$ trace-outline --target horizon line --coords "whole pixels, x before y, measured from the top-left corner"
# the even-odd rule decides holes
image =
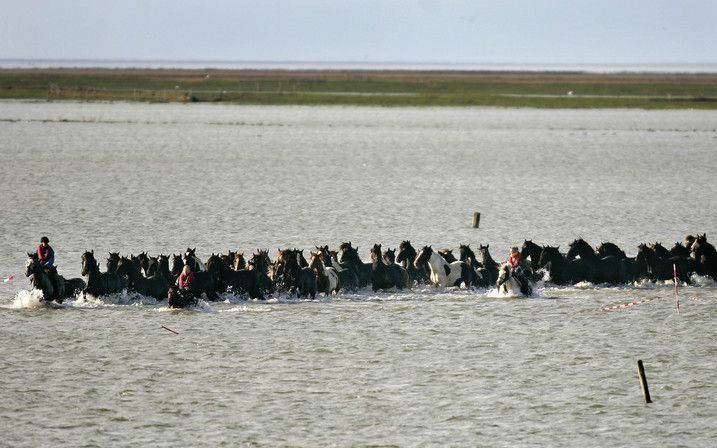
[[[388,69],[406,71],[436,70],[449,71],[568,71],[605,73],[626,72],[681,73],[717,73],[717,62],[711,63],[702,62],[694,63],[687,62],[639,63],[632,64],[624,63],[567,63],[483,62],[447,62],[373,61],[310,61],[294,60],[280,61],[276,60],[188,59],[118,59],[112,58],[100,59],[78,58],[0,58],[0,69],[45,68],[67,68],[178,69],[265,69],[269,68],[288,70],[369,70]]]

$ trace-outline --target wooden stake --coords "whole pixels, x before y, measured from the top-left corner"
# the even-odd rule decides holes
[[[678,280],[676,264],[673,264],[673,278],[675,290],[675,296],[677,312],[680,313],[680,305],[678,295]]]
[[[174,334],[178,335],[179,333],[163,325],[162,324],[161,328],[166,330]]]
[[[477,228],[479,227],[480,217],[480,213],[478,212],[474,212],[473,217],[473,228]]]
[[[646,403],[648,404],[652,402],[649,391],[649,389],[645,374],[644,368],[642,360],[638,360],[637,363],[638,373],[644,398]]]

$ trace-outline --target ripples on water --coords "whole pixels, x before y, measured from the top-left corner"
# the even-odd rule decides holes
[[[196,246],[201,255],[238,248],[334,245],[348,239],[365,251],[376,241],[392,247],[404,240],[455,248],[460,243],[490,243],[495,258],[526,237],[542,244],[566,244],[579,235],[594,244],[610,239],[634,255],[638,241],[678,241],[688,232],[716,234],[717,198],[708,181],[715,171],[715,112],[563,111],[468,109],[271,108],[216,105],[147,105],[2,102],[0,112],[4,237],[0,243],[0,276],[17,275],[14,281],[0,285],[2,405],[3,442],[11,446],[85,446],[386,445],[711,446],[717,409],[714,404],[716,287],[712,281],[697,278],[695,286],[681,288],[678,315],[671,285],[539,287],[537,299],[501,299],[486,291],[420,289],[394,294],[362,292],[304,302],[280,296],[265,302],[248,302],[232,297],[188,311],[167,310],[163,303],[129,294],[66,301],[61,310],[35,306],[21,272],[26,255],[43,233],[51,236],[61,274],[77,277],[82,250],[169,253]],[[643,405],[635,368],[636,359],[644,359],[654,403]],[[655,301],[605,313],[600,307],[654,297]],[[481,230],[470,229],[472,211],[482,211]]]

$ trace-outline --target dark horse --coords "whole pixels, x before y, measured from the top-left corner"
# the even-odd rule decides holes
[[[85,282],[80,278],[66,280],[60,275],[55,272],[50,274],[45,271],[41,265],[39,260],[37,254],[28,253],[28,258],[26,266],[26,276],[30,278],[31,287],[41,290],[45,301],[50,301],[54,300],[60,303],[66,298],[72,297],[85,287]],[[55,276],[54,281],[50,276]]]
[[[359,286],[359,282],[356,273],[347,266],[345,266],[338,262],[338,257],[335,258],[336,252],[330,251],[328,245],[315,247],[319,250],[319,256],[321,260],[326,268],[334,268],[338,274],[342,289],[349,290],[356,290]]]
[[[627,257],[624,251],[615,244],[610,242],[603,242],[596,248],[596,252],[599,257],[602,258],[609,256],[613,256],[619,260]]]
[[[109,252],[109,256],[106,263],[106,271],[109,272],[116,272],[120,259],[120,255],[119,252]]]
[[[364,287],[371,284],[372,272],[372,263],[363,263],[358,253],[358,247],[352,247],[351,242],[342,242],[339,247],[339,262],[344,265],[355,273],[359,280],[359,287]]]
[[[470,245],[465,245],[461,244],[459,247],[459,252],[460,260],[468,264],[472,269],[473,278],[471,283],[476,286],[485,287],[493,286],[490,282],[490,275],[488,271],[477,259],[476,255],[470,247]]]
[[[589,273],[588,280],[594,283],[624,283],[626,279],[626,274],[622,269],[618,259],[614,256],[608,256],[601,258],[597,255],[592,247],[581,238],[579,238],[570,243],[570,248],[566,255],[566,259],[570,261],[574,260],[578,255],[585,264]]]
[[[143,295],[160,300],[164,299],[167,295],[169,287],[169,283],[163,274],[158,272],[149,277],[143,277],[139,266],[126,257],[121,257],[117,267],[116,273],[121,277],[126,275],[127,279],[127,289]]]
[[[400,266],[396,264],[386,264],[384,260],[381,248],[381,244],[374,244],[371,253],[372,264],[371,265],[371,278],[372,288],[375,293],[380,289],[389,289],[395,287],[400,290],[407,286]]]
[[[676,256],[672,257],[667,256],[660,250],[656,251],[653,245],[639,244],[636,259],[637,266],[645,266],[648,279],[661,281],[674,279],[674,272],[676,268],[678,278],[683,282],[689,283],[691,273],[695,271],[695,263],[692,258]]]
[[[254,274],[258,282],[260,290],[263,292],[273,293],[276,288],[274,283],[271,279],[268,274],[269,269],[272,263],[268,254],[268,250],[257,250],[257,252],[253,254],[249,262],[250,271]]]
[[[484,245],[479,245],[479,252],[481,256],[481,263],[487,275],[487,281],[488,285],[493,285],[497,283],[498,277],[499,264],[493,259],[489,251],[489,244]]]
[[[419,267],[416,267],[413,262],[417,256],[417,252],[411,244],[409,240],[403,240],[399,246],[399,250],[395,261],[401,265],[408,273],[410,279],[417,284],[426,284],[430,283],[428,265],[425,263]]]
[[[280,271],[283,285],[288,288],[290,293],[295,293],[297,297],[305,296],[314,299],[317,293],[317,275],[307,266],[303,268],[301,260],[303,256],[299,250],[286,249],[280,251],[276,262],[281,266]]]
[[[705,234],[697,236],[691,247],[692,249],[692,253],[697,264],[697,273],[700,275],[707,275],[717,279],[717,251],[711,243],[707,242],[706,233]]]
[[[573,284],[587,280],[590,274],[584,260],[574,260],[568,261],[563,254],[559,252],[559,247],[544,246],[539,261],[539,268],[545,268],[548,272],[552,283],[559,285]]]
[[[218,255],[212,254],[208,260],[206,266],[207,270],[202,272],[195,272],[195,283],[198,278],[206,277],[208,282],[213,282],[210,291],[204,290],[210,300],[214,300],[218,299],[217,293],[230,290],[236,294],[247,293],[253,299],[264,299],[257,278],[256,273],[249,270],[243,270],[235,271]],[[191,286],[193,292],[195,288]]]
[[[99,266],[94,257],[94,251],[85,251],[82,256],[82,270],[81,272],[83,276],[88,276],[87,285],[84,289],[83,293],[95,296],[120,292],[125,288],[125,284],[117,273],[109,272],[104,273],[100,271]]]
[[[539,280],[540,276],[537,272],[539,269],[539,262],[540,256],[542,252],[542,247],[535,243],[530,240],[525,240],[521,248],[521,257],[524,262],[530,257],[529,271],[525,273],[525,276],[530,278],[534,280]]]
[[[196,305],[198,303],[198,299],[189,292],[185,293],[179,290],[179,287],[175,286],[171,286],[168,290],[167,294],[168,306],[171,308],[185,308]]]

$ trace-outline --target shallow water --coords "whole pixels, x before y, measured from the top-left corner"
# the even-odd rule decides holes
[[[672,285],[638,284],[620,288],[589,284],[560,289],[541,282],[535,299],[501,299],[492,292],[422,288],[400,293],[359,292],[305,302],[279,296],[261,304],[231,297],[187,311],[170,311],[153,300],[124,294],[100,299],[69,300],[59,310],[36,306],[23,275],[25,256],[43,233],[50,237],[62,275],[79,277],[81,252],[93,248],[101,261],[107,251],[169,253],[196,246],[202,256],[234,249],[305,247],[351,240],[365,258],[374,241],[394,248],[404,239],[440,247],[488,243],[496,260],[525,239],[564,246],[579,235],[593,244],[610,239],[634,255],[638,242],[658,240],[669,246],[687,233],[715,234],[717,196],[711,183],[716,167],[717,113],[700,111],[556,111],[493,109],[394,109],[0,102],[0,184],[5,212],[0,217],[5,236],[0,243],[0,275],[17,277],[0,285],[0,374],[5,392],[0,407],[4,443],[10,446],[82,446],[391,445],[710,446],[717,435],[713,377],[717,368],[716,284],[704,278],[681,290],[678,314]],[[635,364],[643,358],[654,403],[643,405]],[[607,313],[600,307],[655,298],[649,302]],[[471,229],[472,212],[481,211],[481,229]]]

